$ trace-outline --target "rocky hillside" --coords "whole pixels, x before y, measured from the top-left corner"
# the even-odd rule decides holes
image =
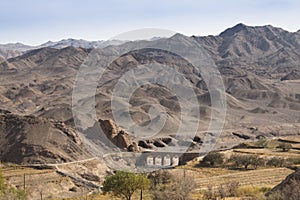
[[[68,162],[79,159],[84,159],[90,157],[89,153],[85,150],[84,146],[74,129],[66,125],[61,121],[45,119],[33,116],[20,116],[7,113],[0,115],[0,157],[1,161],[22,164],[27,164],[29,163],[34,164],[57,163]]]
[[[281,199],[298,200],[300,197],[300,170],[298,170],[286,177],[286,179],[281,183],[270,191],[268,194],[268,196],[274,196],[278,198],[276,199]]]
[[[221,74],[226,92],[227,112],[225,126],[217,148],[230,146],[246,139],[287,135],[299,134],[300,120],[300,89],[299,85],[300,57],[300,32],[292,33],[271,26],[251,27],[242,24],[238,24],[217,36],[195,37],[188,37],[178,34],[170,38],[164,38],[152,41],[136,41],[107,47],[102,50],[111,53],[120,52],[124,49],[133,49],[115,60],[105,71],[98,84],[95,97],[97,119],[94,121],[113,119],[111,104],[111,97],[114,89],[119,80],[129,71],[137,66],[149,63],[167,65],[183,76],[190,84],[196,95],[200,108],[200,128],[197,135],[199,141],[207,134],[207,130],[213,110],[209,92],[201,74],[191,63],[174,53],[168,51],[151,48],[136,49],[133,47],[152,46],[181,43],[182,41],[195,42],[201,46],[216,64]],[[81,65],[93,50],[73,45],[72,40],[68,40],[70,46],[58,48],[45,47],[24,52],[20,55],[0,59],[0,108],[2,112],[0,120],[1,126],[1,159],[13,162],[44,162],[47,156],[54,162],[68,161],[77,158],[86,153],[82,148],[80,140],[74,136],[75,128],[72,110],[72,93],[77,73]],[[122,141],[117,144],[123,149],[135,143],[141,146],[130,146],[132,150],[142,148],[173,145],[181,141],[172,134],[179,128],[181,110],[180,105],[175,93],[159,84],[146,84],[134,91],[129,102],[130,116],[135,123],[145,127],[152,122],[149,113],[152,105],[158,105],[167,111],[166,122],[158,134],[147,139],[135,140],[135,136],[141,133],[132,132],[132,124],[119,127],[127,134],[132,136],[132,141],[123,137],[123,133],[117,133],[111,138],[113,142]],[[77,121],[82,125],[83,132],[92,128],[95,124],[87,125],[84,117],[78,117]],[[79,105],[88,110],[92,97],[80,100]],[[153,71],[149,70],[139,75],[143,78],[156,77]],[[187,121],[199,120],[194,113],[184,116]],[[51,141],[51,137],[62,138],[61,143],[56,140]],[[119,111],[116,115],[124,116],[127,112]],[[177,79],[175,84],[182,85],[181,79]],[[201,142],[196,142],[194,147],[198,149]],[[119,104],[126,103],[120,98]],[[29,154],[34,149],[35,155]],[[152,131],[155,127],[148,126]]]
[[[196,40],[207,49],[214,58],[218,66],[223,67],[228,66],[235,67],[235,66],[252,72],[260,76],[277,78],[279,76],[285,75],[293,70],[299,68],[300,64],[299,63],[300,56],[299,52],[300,46],[300,36],[299,32],[291,33],[280,28],[278,28],[268,25],[269,26],[250,27],[243,24],[239,24],[234,27],[227,29],[218,36],[199,37],[195,37]]]

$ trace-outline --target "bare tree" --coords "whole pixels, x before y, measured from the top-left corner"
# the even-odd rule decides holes
[[[219,185],[218,190],[219,195],[221,199],[225,198],[226,197],[234,197],[239,186],[239,182],[229,182]]]
[[[187,175],[184,173],[183,175],[175,176],[177,177],[172,177],[170,184],[164,185],[163,185],[158,189],[154,191],[153,195],[153,199],[156,200],[163,200],[167,199],[178,200],[190,200],[191,198],[191,194],[196,188],[196,184],[192,176]]]

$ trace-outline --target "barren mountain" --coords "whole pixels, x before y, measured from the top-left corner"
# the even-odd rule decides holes
[[[32,116],[20,116],[6,113],[0,115],[0,141],[1,145],[0,149],[1,160],[5,162],[9,162],[21,164],[28,163],[36,164],[43,163],[58,163],[87,158],[89,154],[85,149],[80,139],[72,128],[65,125],[63,122],[40,118]]]
[[[300,125],[300,89],[299,85],[300,55],[300,32],[292,33],[271,26],[251,27],[240,24],[232,28],[226,30],[217,36],[197,37],[188,37],[178,34],[170,38],[166,38],[150,41],[135,41],[104,48],[103,52],[122,52],[122,49],[132,49],[116,59],[105,71],[99,80],[95,96],[97,118],[104,119],[113,119],[111,101],[114,89],[124,75],[129,71],[147,63],[167,65],[183,76],[190,84],[196,95],[200,108],[200,128],[196,136],[202,138],[206,135],[212,112],[211,97],[200,71],[183,57],[168,51],[155,48],[137,48],[145,46],[154,47],[163,44],[173,44],[187,41],[198,42],[216,64],[222,76],[226,92],[227,112],[225,126],[216,148],[228,147],[247,138],[254,139],[262,136],[269,137],[298,134]],[[56,126],[54,121],[58,120],[68,129],[75,130],[72,109],[72,93],[77,73],[81,65],[91,52],[90,46],[86,48],[78,47],[70,40],[66,40],[68,47],[59,46],[47,47],[32,50],[15,57],[1,61],[0,68],[0,102],[0,109],[8,111],[12,114],[3,111],[3,115],[0,119],[3,124],[12,123],[8,118],[14,117],[14,123],[25,123],[26,119],[25,115],[30,115],[38,120],[37,124],[44,123],[56,131],[57,137],[71,139]],[[166,122],[158,135],[152,136],[152,141],[157,141],[165,146],[180,143],[180,139],[176,138],[172,133],[176,132],[180,123],[181,111],[179,100],[174,92],[160,84],[150,83],[140,87],[132,93],[129,103],[130,115],[134,122],[142,126],[146,126],[151,123],[150,109],[152,105],[160,105],[167,113]],[[132,140],[144,148],[149,141],[135,138],[130,125],[120,127],[133,136]],[[64,152],[63,147],[59,144],[48,151],[55,152],[56,147],[64,160],[72,160]],[[157,75],[151,70],[146,70],[138,76],[147,79]],[[89,109],[89,104],[94,98],[88,97],[79,102],[81,107]],[[30,134],[32,129],[26,128],[13,132],[5,132],[5,134]],[[1,136],[1,146],[9,144],[14,141]],[[46,138],[53,131],[47,130],[39,132],[41,138]],[[11,155],[1,150],[1,159],[6,160],[11,159]],[[92,127],[85,126],[86,122],[84,118],[78,118],[78,122],[87,130]],[[195,112],[184,117],[189,121],[196,121]],[[16,148],[13,155],[23,155],[21,149]],[[33,137],[27,144],[35,144],[38,137]],[[181,79],[172,80],[179,86],[183,84]],[[120,117],[127,114],[121,111],[116,113]],[[78,144],[70,142],[76,151]],[[117,103],[124,104],[124,100],[120,98]],[[131,85],[125,81],[124,88]],[[17,140],[15,145],[19,145],[22,141]],[[152,149],[160,148],[152,145]],[[156,129],[149,125],[149,129]],[[162,142],[167,139],[169,143]]]
[[[211,53],[218,66],[238,66],[239,68],[246,69],[253,72],[258,75],[272,77],[272,75],[276,77],[300,66],[299,61],[300,57],[299,53],[300,45],[300,36],[299,32],[291,33],[280,28],[276,28],[270,25],[266,26],[250,27],[243,24],[239,24],[234,27],[227,29],[218,36],[200,37],[195,37],[199,42],[202,45]]]
[[[49,41],[43,44],[38,46],[38,48],[47,47],[49,47],[59,49],[71,46],[79,48],[84,48],[88,49],[95,48],[103,48],[112,45],[119,45],[124,43],[125,41],[116,40],[100,41],[88,41],[80,39],[79,40],[69,38],[71,39],[64,39],[57,42],[55,42]]]

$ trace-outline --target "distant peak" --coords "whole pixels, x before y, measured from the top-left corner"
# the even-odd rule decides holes
[[[45,43],[43,44],[50,44],[54,42],[50,40]]]
[[[177,38],[183,38],[188,37],[180,33],[176,33],[176,34],[169,38],[174,38],[172,39]]]
[[[239,23],[232,28],[247,28],[247,25],[246,25],[242,23]]]
[[[243,30],[245,30],[249,27],[245,25],[246,24],[240,23],[231,28],[227,29],[219,35],[222,37],[226,37],[231,36]]]

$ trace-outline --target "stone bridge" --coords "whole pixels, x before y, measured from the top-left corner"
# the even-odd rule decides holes
[[[110,163],[114,165],[118,165],[122,160],[125,161],[135,163],[133,164],[137,167],[156,168],[170,168],[176,166],[182,165],[189,161],[190,161],[200,156],[199,152],[188,152],[184,153],[180,152],[145,152],[141,153],[125,152],[118,152],[120,153],[115,153],[107,154],[103,157],[105,161],[105,162]]]
[[[147,153],[142,153],[137,162],[137,164],[149,167],[165,167],[167,168],[185,164],[187,162],[194,159],[195,158],[200,156],[199,152],[191,153],[187,153],[177,152],[179,153],[173,152],[145,152]]]

